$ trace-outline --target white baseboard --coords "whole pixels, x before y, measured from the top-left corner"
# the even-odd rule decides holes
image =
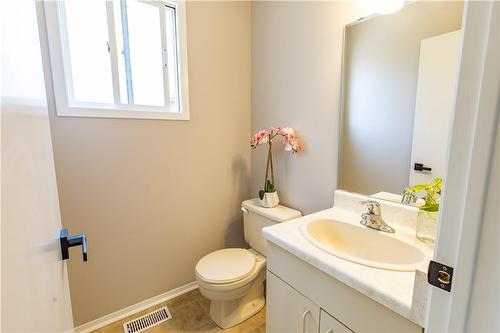
[[[182,295],[199,287],[196,281],[166,292],[130,306],[99,318],[83,324],[74,329],[74,333],[87,333],[112,323],[120,320],[133,314],[144,310],[150,307]]]

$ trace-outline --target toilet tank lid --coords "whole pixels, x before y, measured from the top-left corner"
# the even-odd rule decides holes
[[[241,206],[247,209],[251,212],[262,216],[270,219],[277,222],[284,222],[302,216],[301,212],[291,208],[280,205],[273,208],[268,208],[262,207],[259,203],[258,199],[252,199],[244,201]]]

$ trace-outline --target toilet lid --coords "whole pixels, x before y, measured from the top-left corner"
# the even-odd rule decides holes
[[[202,279],[210,283],[231,283],[242,279],[248,276],[253,270],[256,258],[252,253],[245,249],[235,248],[228,249],[224,249],[213,252],[200,259],[196,266],[196,272]]]

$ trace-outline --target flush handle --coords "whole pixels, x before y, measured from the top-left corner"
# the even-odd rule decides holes
[[[71,236],[68,236],[68,229],[61,229],[60,234],[60,242],[62,258],[64,260],[69,259],[69,248],[76,246],[82,246],[82,253],[83,261],[86,262],[88,258],[87,257],[87,245],[86,236],[83,234]]]

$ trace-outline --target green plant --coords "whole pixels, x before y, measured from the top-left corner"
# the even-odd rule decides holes
[[[265,186],[264,190],[260,190],[259,193],[259,198],[262,200],[264,197],[265,193],[271,193],[275,192],[275,187],[273,183],[269,180],[267,180]]]
[[[425,192],[423,199],[425,203],[420,209],[429,212],[435,212],[439,211],[439,199],[442,192],[442,185],[443,181],[442,178],[436,178],[432,183],[426,184],[420,184],[412,186],[408,188],[404,191],[405,194],[409,192],[413,192],[418,195],[419,192]]]

